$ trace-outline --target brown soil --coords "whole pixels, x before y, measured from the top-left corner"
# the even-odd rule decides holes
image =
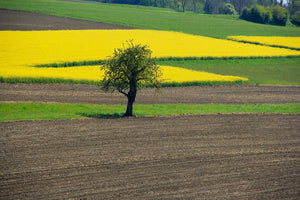
[[[287,103],[296,103],[300,101],[300,86],[281,86],[263,85],[259,86],[251,85],[223,85],[225,86],[201,87],[164,88],[160,92],[156,92],[155,89],[143,89],[138,92],[136,103],[143,104],[174,104],[178,103],[189,104],[204,104],[213,103],[236,104],[272,103],[276,104]],[[0,83],[0,92],[1,90],[0,102],[14,102],[18,101],[27,102],[48,102],[71,103],[102,104],[126,104],[126,97],[119,93],[104,93],[99,87],[90,85],[70,84],[8,84]]]
[[[28,12],[6,10],[0,9],[0,30],[71,30],[94,29],[130,29],[130,27],[101,23],[73,19],[53,16],[46,15]]]
[[[37,121],[0,122],[0,199],[297,199],[300,191],[299,147],[300,115],[272,114],[227,114],[225,115],[184,115],[165,117],[151,117],[104,119],[93,119]],[[155,95],[154,89],[144,89],[139,94],[137,103],[272,103],[299,102],[299,86],[271,86],[233,85],[229,86],[175,88],[164,88],[162,94]],[[126,103],[126,98],[118,94],[103,93],[98,87],[87,85],[52,84],[2,84],[0,101],[22,101],[76,103]]]
[[[300,181],[299,155],[300,149],[300,115],[264,114],[242,114],[240,115],[189,115],[185,116],[103,119],[93,119],[5,122],[0,123],[1,132],[0,137],[0,199],[179,199],[299,199]]]

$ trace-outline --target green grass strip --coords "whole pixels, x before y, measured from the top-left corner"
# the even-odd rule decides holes
[[[36,67],[47,67],[51,68],[49,67],[55,68],[66,67],[83,66],[101,65],[102,65],[106,62],[103,60],[88,60],[86,61],[76,61],[70,62],[54,63],[40,64],[33,66]]]
[[[28,83],[33,84],[51,83],[56,83],[75,84],[82,84],[95,85],[99,85],[99,82],[87,80],[75,80],[71,79],[53,78],[48,78],[42,77],[38,78],[24,77],[0,77],[0,83]]]
[[[78,84],[97,85],[101,85],[101,81],[81,80],[68,79],[54,78],[46,78],[42,77],[40,78],[20,77],[7,78],[5,77],[0,77],[0,83],[14,83],[12,84],[19,83],[40,84],[47,84],[51,83],[51,84],[55,83],[74,84]],[[162,83],[162,87],[177,87],[196,86],[204,86],[223,85],[227,84],[225,85],[239,84],[248,83],[248,81],[236,80],[238,81],[202,81],[182,82],[170,82]],[[150,88],[153,86],[144,84],[140,87],[144,88]]]
[[[217,61],[222,62],[233,60],[233,61],[238,60],[254,60],[256,59],[261,60],[261,59],[265,60],[269,59],[271,60],[278,59],[276,60],[283,59],[299,59],[300,57],[300,56],[274,56],[262,57],[257,56],[243,57],[234,56],[230,57],[166,57],[156,58],[157,62],[173,62],[194,61]],[[87,60],[83,61],[74,61],[68,62],[54,63],[50,63],[34,65],[34,67],[43,68],[41,67],[55,68],[66,67],[85,66],[89,66],[102,65],[107,61],[103,60]]]
[[[0,103],[0,121],[29,120],[64,119],[83,118],[87,117],[96,118],[108,118],[121,117],[126,109],[126,105],[101,105],[79,104],[66,104],[44,103]],[[184,114],[203,114],[226,113],[289,113],[300,114],[300,103],[290,103],[288,104],[243,104],[239,105],[217,104],[204,104],[198,105],[176,104],[165,104],[143,105],[138,104],[134,106],[134,114],[137,116],[160,116]]]

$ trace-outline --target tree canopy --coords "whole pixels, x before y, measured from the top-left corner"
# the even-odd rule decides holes
[[[104,76],[102,82],[102,86],[101,86],[104,91],[114,91],[116,90],[126,96],[128,100],[127,108],[125,116],[133,116],[133,104],[135,100],[138,89],[145,85],[151,85],[156,88],[160,88],[162,79],[160,78],[162,74],[160,68],[156,63],[156,59],[151,57],[152,52],[148,46],[140,44],[135,44],[131,41],[127,42],[128,43],[123,44],[123,48],[118,48],[114,50],[112,57],[108,58],[105,64],[101,68],[104,72]]]
[[[156,7],[171,8],[179,11],[183,11],[183,12],[187,10],[199,13],[214,14],[231,14],[235,12],[224,13],[224,7],[228,7],[228,3],[232,5],[230,10],[236,10],[240,15],[243,8],[246,7],[250,8],[252,5],[256,4],[264,6],[272,6],[277,5],[289,7],[289,10],[295,10],[298,4],[299,4],[299,0],[90,0],[95,1],[106,3],[130,4],[135,5],[153,6]],[[297,11],[293,11],[292,14]]]

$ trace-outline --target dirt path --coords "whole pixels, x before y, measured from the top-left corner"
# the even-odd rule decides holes
[[[202,87],[163,88],[160,94],[153,89],[144,89],[139,92],[137,96],[136,103],[143,104],[174,104],[178,103],[189,104],[202,104],[213,103],[236,104],[270,103],[289,103],[300,102],[300,86],[268,86],[264,85],[260,86],[250,85],[222,85],[224,86]],[[105,93],[96,86],[75,84],[8,84],[0,83],[0,102],[14,102],[18,101],[27,102],[49,102],[72,103],[101,104],[126,104],[126,98],[122,95],[118,93]]]
[[[6,10],[0,9],[0,30],[71,30],[94,29],[130,29],[130,27],[121,26],[117,25],[113,25],[104,23],[100,23],[81,20],[52,16],[34,13],[20,11],[16,11]]]
[[[64,120],[5,122],[0,123],[1,132],[0,137],[0,199],[240,199],[298,199],[300,189],[300,170],[299,166],[300,152],[300,115],[248,114],[240,115],[196,115],[169,117]]]

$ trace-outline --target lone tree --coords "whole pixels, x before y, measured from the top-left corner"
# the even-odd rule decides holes
[[[161,85],[161,80],[160,78],[162,74],[159,67],[156,62],[156,59],[151,57],[152,52],[147,45],[135,44],[131,41],[127,42],[128,43],[123,44],[123,48],[118,48],[114,50],[113,56],[109,58],[106,62],[101,68],[104,72],[104,76],[102,82],[102,89],[107,92],[108,91],[112,92],[116,90],[126,96],[128,100],[126,114],[125,112],[124,116],[133,116],[133,104],[135,101],[137,91],[142,85],[149,84],[158,89]]]

